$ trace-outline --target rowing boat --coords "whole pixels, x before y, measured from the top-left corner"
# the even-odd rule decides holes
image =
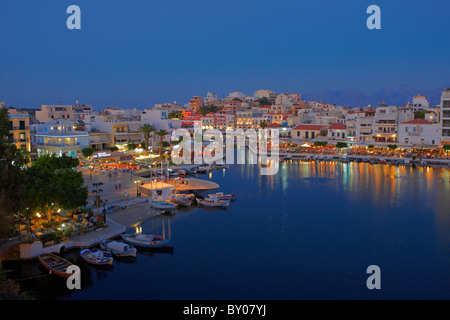
[[[60,257],[50,253],[45,253],[47,254],[42,254],[38,256],[38,259],[41,264],[48,270],[49,270],[51,274],[54,274],[58,276],[66,278],[70,277],[73,273],[72,272],[68,272],[68,268],[73,265],[72,263]]]

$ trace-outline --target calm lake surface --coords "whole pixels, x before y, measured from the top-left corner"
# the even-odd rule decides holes
[[[78,251],[70,251],[64,256],[81,267],[83,289],[74,291],[66,289],[65,280],[46,277],[19,281],[23,286],[39,299],[267,299],[450,299],[450,173],[449,169],[421,168],[355,163],[323,162],[319,163],[291,161],[280,163],[279,173],[274,176],[261,176],[259,165],[232,165],[226,170],[218,170],[198,177],[215,181],[221,186],[220,191],[237,194],[238,198],[229,208],[220,210],[197,208],[179,210],[174,217],[159,217],[148,220],[141,225],[142,232],[161,232],[163,219],[166,233],[170,222],[170,233],[174,243],[174,251],[167,253],[155,253],[139,251],[136,262],[115,262],[112,270],[99,269],[85,264],[78,256]],[[16,269],[9,275],[14,278],[36,276],[45,273],[36,261],[6,267]],[[366,286],[366,268],[372,264],[381,267],[381,290],[369,291]]]

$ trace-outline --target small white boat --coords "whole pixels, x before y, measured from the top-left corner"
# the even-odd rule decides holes
[[[198,204],[209,207],[228,207],[230,202],[230,200],[221,200],[217,196],[213,197],[201,198],[197,197],[196,200]]]
[[[149,199],[149,205],[153,208],[165,210],[171,210],[175,209],[176,205],[171,203],[165,202],[167,201],[161,200]]]
[[[113,263],[113,259],[112,255],[104,251],[95,249],[81,249],[80,252],[80,256],[87,262],[96,265],[111,265],[111,267]]]
[[[217,197],[221,200],[224,200],[235,201],[237,198],[235,194],[225,194],[222,192],[217,192],[219,193],[212,194],[208,194],[208,197],[212,198]]]
[[[165,239],[164,237],[156,235],[146,234],[122,234],[122,239],[126,242],[133,245],[138,247],[151,248],[158,248],[171,247],[171,240]]]
[[[106,240],[104,240],[100,242],[100,244],[101,248],[116,257],[135,257],[137,252],[136,248],[135,248],[129,244],[118,241]]]
[[[172,202],[178,205],[187,206],[191,206],[194,199],[195,199],[195,195],[193,194],[178,194],[171,199],[171,203]]]

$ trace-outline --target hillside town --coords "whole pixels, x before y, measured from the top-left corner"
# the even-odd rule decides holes
[[[112,151],[119,152],[132,149],[150,151],[158,149],[161,142],[170,143],[171,132],[179,128],[185,128],[192,131],[195,125],[205,130],[214,128],[223,131],[230,129],[279,129],[280,137],[286,142],[307,143],[326,142],[331,146],[343,141],[350,147],[367,146],[384,147],[394,144],[402,148],[430,149],[435,150],[450,144],[450,88],[443,91],[440,105],[431,105],[425,96],[419,94],[401,106],[392,106],[380,101],[378,106],[369,106],[362,108],[353,108],[303,100],[301,94],[276,93],[270,90],[259,90],[250,95],[245,94],[237,89],[224,98],[219,98],[216,94],[208,92],[206,97],[195,96],[185,105],[171,103],[155,104],[153,108],[145,109],[123,109],[116,107],[109,107],[98,111],[92,105],[68,104],[42,105],[40,109],[30,109],[9,107],[10,127],[10,141],[15,143],[17,148],[27,150],[33,158],[49,154],[74,156],[81,155],[84,148],[91,148],[97,156]],[[147,135],[141,128],[146,125],[151,125],[154,130]],[[155,130],[165,130],[166,134],[160,139],[155,136]],[[0,106],[6,107],[5,101]]]

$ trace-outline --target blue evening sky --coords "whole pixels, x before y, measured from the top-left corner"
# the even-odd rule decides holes
[[[223,97],[236,88],[251,95],[257,89],[271,89],[280,92],[312,93],[330,90],[351,89],[372,93],[386,86],[405,85],[426,90],[448,85],[450,70],[450,0],[424,0],[317,0],[313,1],[293,0],[129,0],[70,0],[44,0],[40,1],[0,0],[0,100],[17,107],[36,107],[61,101],[66,104],[73,104],[77,98],[83,103],[99,107],[112,106],[143,108],[150,104],[175,101],[185,103],[194,95],[205,96],[209,90]],[[366,8],[373,4],[380,6],[382,15],[382,30],[368,30]],[[81,8],[81,30],[67,30],[67,7],[73,3]]]

